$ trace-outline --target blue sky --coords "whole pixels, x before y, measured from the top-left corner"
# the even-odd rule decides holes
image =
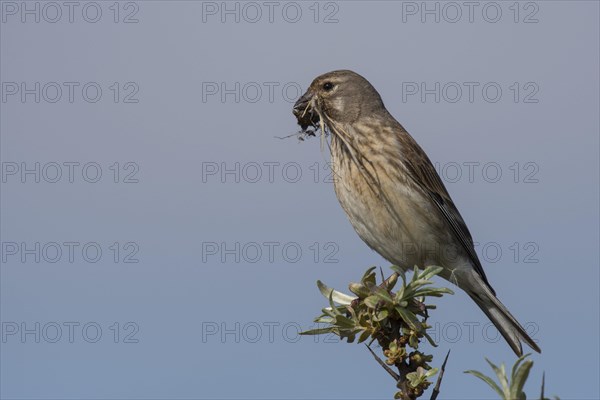
[[[566,399],[599,398],[599,188],[599,48],[598,3],[593,1],[477,2],[472,9],[460,2],[241,2],[159,1],[76,3],[70,8],[60,3],[1,2],[0,47],[1,242],[0,297],[1,322],[0,397],[9,399],[82,398],[256,398],[390,398],[396,389],[362,346],[342,344],[333,338],[298,338],[297,330],[309,328],[325,302],[314,284],[318,278],[342,291],[371,265],[389,265],[359,240],[337,202],[330,179],[327,150],[321,152],[319,140],[278,139],[298,131],[290,108],[316,75],[335,69],[352,69],[371,80],[390,111],[428,152],[469,227],[489,279],[501,299],[541,345],[527,388],[530,397],[538,394],[542,373],[546,373],[546,393]],[[440,398],[493,398],[494,392],[463,370],[476,369],[491,373],[483,358],[512,364],[515,356],[468,297],[460,292],[439,300],[430,324],[440,346],[432,351],[435,365],[452,349]]]

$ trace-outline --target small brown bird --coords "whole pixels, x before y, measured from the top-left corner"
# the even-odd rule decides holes
[[[431,265],[443,267],[442,277],[455,284],[466,292],[494,324],[517,355],[522,355],[521,339],[537,352],[541,350],[507,309],[497,298],[494,290],[489,283],[476,253],[470,232],[427,155],[403,127],[386,109],[379,94],[367,80],[353,71],[340,70],[327,73],[316,78],[305,93],[295,104],[293,112],[303,130],[310,126],[331,134],[330,146],[334,176],[334,186],[337,197],[355,230],[366,244],[390,262],[407,270],[416,265],[421,268]]]

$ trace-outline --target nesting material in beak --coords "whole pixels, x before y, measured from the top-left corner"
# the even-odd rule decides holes
[[[318,113],[313,107],[313,98],[312,94],[307,91],[303,96],[298,99],[293,108],[293,113],[296,117],[298,123],[304,132],[310,126],[317,128],[319,121],[319,117]]]

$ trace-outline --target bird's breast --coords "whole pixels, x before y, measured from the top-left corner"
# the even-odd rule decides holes
[[[421,266],[433,264],[437,252],[435,248],[446,239],[438,236],[439,228],[438,214],[432,209],[430,202],[403,171],[403,165],[399,163],[402,155],[391,152],[389,147],[383,147],[387,151],[380,151],[375,147],[361,147],[355,142],[354,147],[354,158],[351,150],[344,147],[344,142],[334,136],[332,138],[332,160],[334,175],[334,186],[337,197],[355,230],[366,244],[390,262],[405,268],[411,268],[415,265]]]

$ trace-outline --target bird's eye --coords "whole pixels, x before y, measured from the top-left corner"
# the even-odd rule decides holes
[[[326,91],[331,91],[333,89],[334,85],[330,82],[325,82],[323,85],[323,89]]]

